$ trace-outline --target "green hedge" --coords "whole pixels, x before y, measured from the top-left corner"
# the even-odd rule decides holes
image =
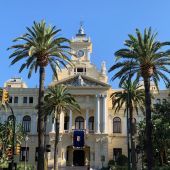
[[[32,165],[28,164],[26,164],[26,170],[36,170],[36,167]],[[25,164],[18,164],[17,166],[17,170],[23,170],[25,166],[23,165]]]

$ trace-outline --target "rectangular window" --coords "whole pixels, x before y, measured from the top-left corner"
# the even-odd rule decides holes
[[[27,103],[27,97],[23,97],[23,103]]]
[[[77,72],[83,72],[83,68],[77,68]]]
[[[13,97],[10,96],[9,99],[9,103],[12,103]]]
[[[21,147],[20,161],[28,161],[29,159],[29,147]]]
[[[113,160],[116,161],[117,161],[118,158],[121,154],[122,156],[122,148],[113,148]]]
[[[64,125],[64,130],[69,130],[69,122],[66,122],[65,120]]]
[[[29,97],[29,103],[33,103],[33,97]]]
[[[81,73],[81,74],[85,74],[86,72],[86,68],[80,67],[76,68],[74,68],[74,74]]]
[[[18,97],[14,97],[14,103],[18,103]]]

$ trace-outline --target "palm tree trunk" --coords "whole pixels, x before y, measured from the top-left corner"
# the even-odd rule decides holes
[[[164,163],[163,158],[164,153],[162,147],[159,152],[160,160],[160,166],[163,166],[163,161]]]
[[[44,67],[40,67],[39,78],[39,89],[38,106],[38,164],[37,169],[40,170],[44,170],[44,115],[42,113],[42,108],[44,97],[44,87],[45,73],[45,69]]]
[[[152,137],[152,130],[151,113],[151,101],[150,84],[150,78],[148,77],[149,78],[144,78],[145,94],[145,101],[146,117],[146,148],[147,162],[148,170],[152,170],[153,166],[153,154]]]
[[[131,136],[130,140],[131,144],[131,156],[132,166],[132,170],[136,170],[137,169],[136,164],[136,158],[135,145],[135,140],[134,142],[135,138],[134,134],[135,136],[134,124],[133,109],[132,102],[130,102],[129,111],[130,109],[130,135],[131,133],[130,137]]]
[[[55,118],[55,138],[54,153],[54,170],[58,170],[58,151],[57,147],[59,138],[59,118]]]

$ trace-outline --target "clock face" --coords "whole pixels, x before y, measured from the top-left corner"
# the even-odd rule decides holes
[[[78,57],[80,57],[84,56],[84,51],[83,50],[79,50],[77,53]]]

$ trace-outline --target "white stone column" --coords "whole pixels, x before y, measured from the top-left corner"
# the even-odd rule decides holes
[[[106,133],[106,129],[107,119],[106,121],[107,115],[107,111],[106,102],[106,98],[107,96],[106,95],[102,95],[102,100],[103,98],[102,103],[103,108],[102,106],[103,110],[103,115],[102,113],[103,121],[102,119],[103,123],[102,121],[103,127],[103,131],[101,132]]]
[[[69,130],[71,133],[72,129],[72,110],[70,110],[69,119]]]
[[[100,133],[100,95],[96,95],[96,106],[95,119],[95,133]]]
[[[60,129],[59,132],[62,133],[63,133],[64,129],[64,112],[62,111],[60,115],[60,126],[59,124]]]
[[[55,132],[55,117],[52,124],[52,128],[51,132]]]
[[[36,128],[37,123],[37,119],[36,114],[34,114],[32,115],[31,128],[31,132],[34,134],[36,134],[37,130],[37,126]],[[20,117],[21,119],[21,116]]]
[[[86,130],[87,134],[89,130],[88,124],[89,116],[89,108],[86,108]]]

